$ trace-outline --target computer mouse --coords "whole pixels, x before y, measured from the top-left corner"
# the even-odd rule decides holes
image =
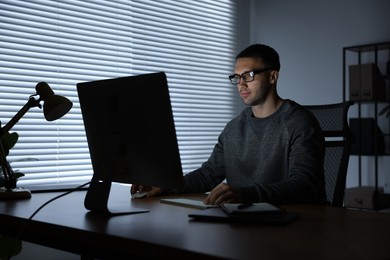
[[[148,192],[137,192],[133,194],[131,194],[131,196],[132,198],[137,199],[146,197],[147,193]]]

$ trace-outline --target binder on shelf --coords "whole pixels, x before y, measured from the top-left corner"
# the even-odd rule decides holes
[[[377,144],[377,152],[376,154],[380,155],[385,153],[385,147],[384,134],[376,123],[374,118],[350,118],[349,120],[350,128],[352,136],[352,142],[350,154],[355,155],[375,155],[375,137]]]
[[[390,194],[385,194],[383,187],[367,186],[361,186],[359,187],[351,187],[346,189],[345,192],[344,206],[348,208],[356,208],[374,210],[379,210],[390,207]]]
[[[368,64],[349,65],[349,80],[350,100],[355,101],[384,101],[389,99],[386,96],[386,84],[384,78],[378,68],[376,64],[372,63],[366,63]]]

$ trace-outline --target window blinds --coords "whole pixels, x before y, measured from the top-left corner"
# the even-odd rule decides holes
[[[93,173],[76,90],[76,83],[81,82],[161,71],[167,75],[184,174],[198,167],[209,156],[221,130],[234,113],[232,104],[236,89],[229,83],[227,76],[232,72],[235,52],[235,2],[230,0],[194,1],[163,0],[159,1],[108,1],[90,0],[77,1],[1,0],[0,5],[0,53],[1,57],[0,100],[0,118],[3,126],[14,116],[35,92],[35,85],[42,81],[47,82],[55,93],[69,98],[74,104],[70,112],[61,119],[50,122],[45,121],[41,108],[31,108],[10,131],[19,133],[19,140],[8,157],[14,170],[26,173],[17,184],[33,190],[44,188],[56,189],[65,185],[76,185],[89,181]],[[147,91],[143,98],[147,106]]]

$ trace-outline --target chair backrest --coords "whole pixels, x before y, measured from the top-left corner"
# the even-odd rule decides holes
[[[349,159],[352,140],[350,129],[348,123],[348,113],[349,107],[354,103],[351,101],[345,101],[345,102],[321,105],[306,105],[305,107],[315,115],[323,131],[325,138],[325,146],[326,146],[324,163],[325,183],[325,188],[328,202],[331,206],[338,207],[342,207],[343,205]]]

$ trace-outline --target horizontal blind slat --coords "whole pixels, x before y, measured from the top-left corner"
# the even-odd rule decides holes
[[[8,156],[13,168],[26,174],[18,183],[22,186],[59,188],[62,184],[77,185],[90,180],[93,173],[76,88],[76,83],[160,71],[164,71],[167,75],[183,171],[186,173],[200,166],[208,158],[222,128],[233,117],[232,104],[236,88],[231,85],[227,77],[232,72],[235,47],[236,24],[234,20],[236,16],[235,2],[231,0],[201,1],[182,1],[172,0],[150,1],[48,1],[27,0],[23,1],[1,1],[0,6],[0,53],[2,63],[0,85],[0,119],[2,124],[7,123],[35,92],[35,85],[42,81],[47,82],[56,94],[67,96],[75,105],[62,119],[50,123],[45,120],[41,109],[35,107],[30,109],[10,131],[19,133],[19,140]]]

